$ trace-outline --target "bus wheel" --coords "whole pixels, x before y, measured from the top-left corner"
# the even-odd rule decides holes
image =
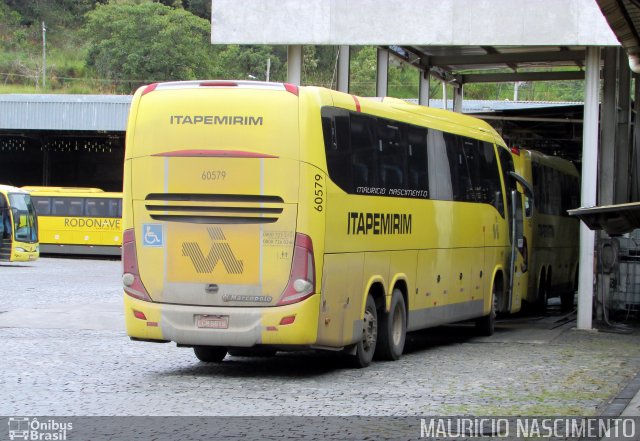
[[[362,338],[355,346],[355,353],[351,358],[352,363],[355,367],[362,368],[366,367],[371,363],[376,347],[376,343],[378,331],[378,321],[376,307],[375,303],[371,295],[368,295],[366,301],[363,324]]]
[[[394,289],[391,301],[389,314],[383,313],[380,318],[380,325],[375,355],[378,358],[386,360],[398,360],[402,354],[405,345],[407,322],[406,307],[404,299],[399,289]]]
[[[477,334],[481,336],[489,336],[493,335],[495,328],[496,313],[498,298],[499,293],[498,292],[497,281],[494,281],[492,296],[492,303],[491,309],[488,315],[476,319],[475,325]]]
[[[194,352],[196,356],[200,361],[205,362],[221,362],[225,357],[227,353],[227,349],[223,347],[211,346],[194,346]]]

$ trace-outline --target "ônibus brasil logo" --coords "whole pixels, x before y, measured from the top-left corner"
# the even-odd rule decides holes
[[[9,437],[12,441],[17,439],[22,440],[37,441],[62,441],[67,440],[67,435],[73,428],[72,422],[60,422],[53,419],[48,419],[41,422],[38,418],[16,417],[10,417],[8,421]]]

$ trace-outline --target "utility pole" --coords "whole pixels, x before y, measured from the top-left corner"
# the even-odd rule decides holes
[[[271,62],[270,58],[268,58],[267,63],[266,75],[265,80],[267,82],[269,82],[270,78]]]
[[[42,21],[42,56],[43,60],[42,65],[42,83],[43,91],[46,87],[46,30],[45,23],[46,22]]]

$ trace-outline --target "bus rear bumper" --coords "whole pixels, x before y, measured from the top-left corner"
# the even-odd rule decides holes
[[[303,346],[315,344],[317,337],[320,294],[316,294],[301,302],[291,305],[272,307],[211,307],[196,305],[178,305],[147,302],[133,298],[125,294],[125,315],[128,335],[137,339],[173,341],[182,345],[193,345],[233,347],[251,347],[257,345],[284,345]],[[198,319],[204,316],[214,318],[217,324],[227,322],[227,328],[223,329],[198,327]]]

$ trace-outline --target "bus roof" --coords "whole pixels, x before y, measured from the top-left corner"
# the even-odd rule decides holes
[[[32,192],[39,192],[43,191],[50,192],[79,193],[96,193],[103,192],[103,190],[98,188],[69,187],[59,187],[51,186],[53,187],[43,186],[23,186],[22,189]]]
[[[204,80],[156,83],[140,87],[136,93],[136,98],[155,91],[169,90],[192,89],[212,90],[225,88],[267,90],[287,92],[298,96],[307,95],[313,96],[319,105],[332,105],[373,115],[397,120],[400,115],[403,122],[412,123],[448,132],[471,137],[506,146],[498,133],[487,123],[481,119],[455,112],[427,107],[407,102],[403,100],[389,97],[381,98],[365,98],[325,88],[313,86],[297,86],[287,83],[280,83],[252,81]]]
[[[92,197],[99,198],[118,197],[122,197],[122,192],[106,192],[101,189],[95,188],[73,187],[57,187],[35,186],[25,186],[21,188],[36,196],[56,196],[79,197]]]
[[[481,119],[455,112],[420,105],[396,98],[390,97],[379,98],[375,97],[369,98],[363,98],[337,91],[312,86],[300,88],[301,92],[308,91],[322,96],[324,91],[328,91],[336,106],[348,108],[353,107],[356,111],[396,120],[400,119],[404,122],[416,124],[448,132],[471,137],[506,146],[503,140],[491,125]]]
[[[528,156],[532,162],[535,162],[574,176],[579,176],[578,170],[572,162],[556,156],[550,156],[538,151],[525,149],[521,149],[520,152]]]
[[[11,193],[28,193],[28,192],[20,188],[8,185],[6,185],[0,184],[0,193],[6,194]]]

